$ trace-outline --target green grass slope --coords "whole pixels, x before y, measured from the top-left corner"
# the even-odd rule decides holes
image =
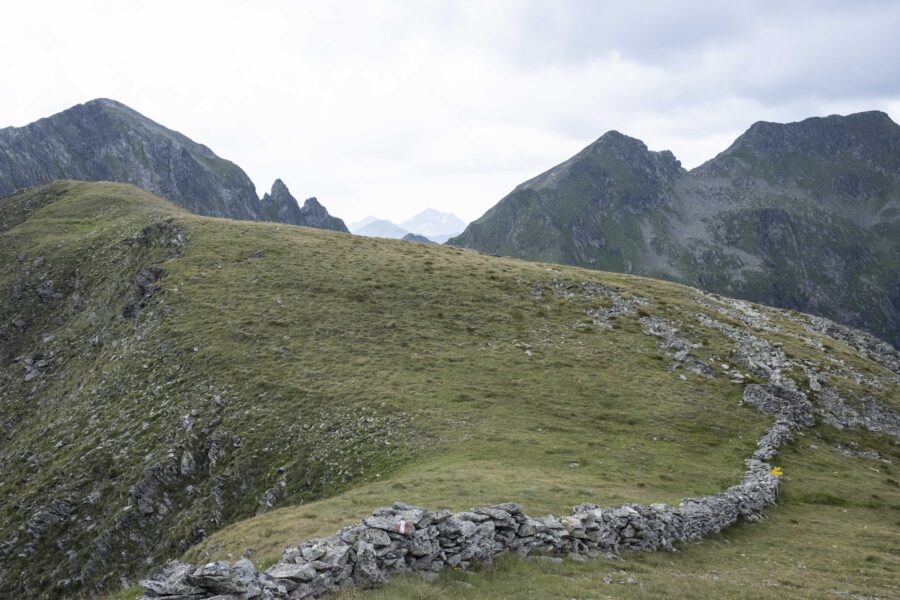
[[[731,340],[696,321],[697,312],[752,330],[700,303],[697,290],[649,279],[490,257],[458,249],[373,239],[281,225],[196,217],[128,185],[60,182],[0,201],[0,500],[0,597],[90,597],[131,584],[169,558],[184,554],[191,560],[251,556],[259,567],[276,561],[282,548],[349,523],[394,500],[455,509],[514,499],[531,514],[560,513],[577,503],[674,502],[683,496],[715,493],[739,479],[747,457],[772,419],[741,403],[742,386],[725,377],[721,364],[733,364]],[[733,528],[724,537],[681,548],[676,554],[625,556],[618,562],[556,563],[509,558],[475,576],[449,572],[436,581],[397,580],[375,593],[347,592],[348,597],[520,597],[524,598],[822,596],[833,590],[890,597],[899,593],[894,575],[900,564],[895,542],[900,531],[900,447],[893,437],[819,426],[788,449],[783,503],[765,524]],[[899,409],[897,377],[841,342],[807,330],[794,314],[766,311],[777,332],[751,330],[811,364],[834,366],[827,382],[853,402],[869,395]],[[640,317],[665,316],[700,345],[691,352],[717,373],[706,378],[677,365],[640,326]],[[843,456],[836,444],[877,451],[884,460]],[[646,302],[606,323],[600,317],[616,303]]]

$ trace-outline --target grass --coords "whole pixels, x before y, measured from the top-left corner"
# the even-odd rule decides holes
[[[129,584],[171,556],[197,560],[250,556],[261,568],[277,560],[283,548],[314,535],[327,534],[394,500],[453,510],[514,499],[531,514],[563,513],[576,503],[675,502],[683,496],[713,493],[735,482],[769,418],[740,403],[741,386],[668,368],[670,360],[642,330],[636,313],[612,320],[610,328],[587,323],[587,310],[609,307],[606,296],[557,296],[558,285],[595,281],[649,301],[641,310],[679,323],[687,335],[704,343],[694,353],[711,364],[730,361],[731,341],[695,323],[696,291],[674,284],[628,276],[491,257],[457,249],[366,238],[275,224],[238,222],[192,216],[129,186],[67,182],[0,202],[0,317],[10,341],[2,347],[2,415],[9,438],[0,445],[1,538],[6,539],[57,498],[77,506],[77,518],[49,524],[30,553],[21,539],[5,573],[26,572],[24,579],[0,574],[0,592],[38,597],[89,596]],[[555,564],[508,558],[474,576],[450,572],[432,584],[413,579],[394,581],[371,597],[627,597],[784,595],[788,580],[810,598],[828,586],[891,595],[888,572],[899,563],[889,544],[898,522],[898,447],[882,437],[820,429],[814,452],[799,442],[785,459],[785,500],[770,520],[670,554],[624,556],[621,561]],[[829,351],[886,382],[885,371],[836,341],[825,351],[797,342],[798,325],[771,311],[784,334],[762,334],[807,360],[825,362]],[[191,239],[179,252],[122,243],[151,223],[169,219]],[[122,319],[122,307],[135,299],[134,274],[151,263],[163,266],[160,288],[136,319]],[[829,449],[833,438],[879,450],[892,464],[847,458]],[[30,383],[22,381],[23,366],[10,359],[39,350],[52,357],[51,368]],[[877,389],[836,376],[833,383],[855,397],[868,393],[896,403],[896,384]],[[154,511],[142,514],[134,486],[153,482],[147,468],[169,469],[146,499]],[[49,279],[66,292],[64,301],[41,304],[30,286]],[[623,569],[643,585],[604,583],[602,578]],[[29,323],[22,332],[6,326],[18,317]],[[844,566],[829,564],[838,555],[855,557]],[[86,586],[58,583],[81,576]],[[127,587],[114,598],[135,597]]]

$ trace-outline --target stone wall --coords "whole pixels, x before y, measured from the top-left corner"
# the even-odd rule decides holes
[[[777,500],[779,480],[767,462],[775,456],[779,447],[791,439],[791,429],[804,424],[790,419],[790,410],[781,418],[757,441],[758,448],[747,461],[743,480],[723,492],[709,496],[685,499],[677,506],[628,504],[610,509],[590,504],[575,506],[569,516],[529,517],[515,502],[473,509],[465,512],[432,511],[400,503],[376,510],[372,515],[330,537],[313,539],[284,551],[281,561],[264,572],[256,572],[251,562],[244,559],[231,564],[222,560],[197,567],[177,561],[170,562],[154,578],[140,582],[146,589],[144,598],[280,599],[314,598],[346,586],[373,587],[395,573],[413,572],[434,573],[446,567],[465,569],[505,552],[593,556],[627,550],[671,550],[675,542],[697,540],[720,531],[741,519],[752,521],[762,519],[764,509]],[[765,393],[791,401],[794,392],[769,386]],[[760,392],[749,385],[744,396],[752,397]]]

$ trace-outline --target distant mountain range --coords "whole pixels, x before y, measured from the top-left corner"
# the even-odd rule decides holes
[[[348,232],[342,220],[331,216],[315,198],[309,198],[301,208],[281,180],[276,180],[271,192],[260,199],[251,180],[239,166],[216,155],[209,148],[155,122],[119,102],[107,99],[97,99],[71,108],[25,126],[0,129],[0,198],[19,190],[62,179],[131,183],[168,199],[197,214],[246,220],[271,221]]]
[[[467,224],[452,213],[445,213],[431,208],[427,209],[399,224],[373,216],[369,216],[357,222],[351,224],[350,230],[357,235],[397,239],[403,239],[410,234],[437,243],[442,243],[463,231]]]
[[[399,226],[407,231],[416,233],[425,236],[434,241],[438,241],[437,238],[448,235],[455,235],[463,231],[466,227],[466,223],[452,213],[445,213],[431,208],[427,208],[422,212],[407,220],[400,223]]]
[[[873,112],[809,119],[796,123],[756,123],[721,154],[691,171],[685,170],[670,151],[652,152],[641,141],[611,130],[569,160],[520,185],[448,243],[503,255],[637,274],[676,281],[718,293],[817,314],[870,331],[900,347],[900,127],[883,112]]]

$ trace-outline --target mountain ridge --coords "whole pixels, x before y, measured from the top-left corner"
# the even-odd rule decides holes
[[[72,107],[24,126],[0,128],[0,197],[28,188],[63,179],[130,183],[171,200],[197,214],[246,220],[273,220],[290,224],[348,231],[341,220],[320,212],[325,208],[311,206],[305,212],[290,195],[280,195],[263,205],[250,178],[238,165],[216,155],[210,148],[156,122],[118,101],[100,98]]]
[[[900,126],[878,111],[848,116],[815,117],[791,124],[755,123],[722,153],[689,171],[684,169],[670,151],[651,152],[644,143],[612,130],[571,158],[518,186],[448,244],[511,256],[658,277],[749,300],[818,314],[877,333],[897,346],[900,341]]]

